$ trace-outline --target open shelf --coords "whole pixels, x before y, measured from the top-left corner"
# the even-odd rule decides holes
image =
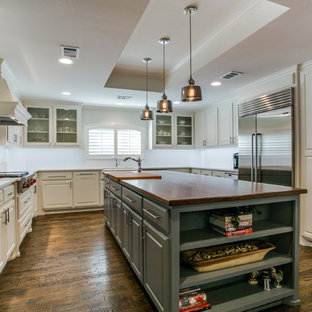
[[[27,133],[32,134],[47,134],[50,132],[46,131],[27,131]]]
[[[253,233],[241,235],[237,236],[227,237],[208,228],[206,229],[199,229],[183,231],[180,234],[180,251],[186,250],[217,245],[229,243],[251,239],[285,233],[292,232],[294,227],[290,226],[286,226],[269,220],[262,220],[260,221],[254,221],[252,226],[253,230]]]
[[[28,120],[31,121],[47,121],[50,119],[48,118],[34,118],[32,117]]]
[[[57,121],[64,122],[77,122],[77,120],[75,119],[57,119]]]
[[[268,304],[274,301],[277,301],[294,295],[295,291],[292,289],[283,286],[283,288],[273,288],[269,291],[264,291],[260,286],[256,285],[249,285],[248,282],[241,282],[234,285],[230,285],[223,287],[210,290],[207,293],[207,298],[210,303],[212,308],[210,312],[235,312],[246,311],[250,309]]]
[[[189,267],[182,265],[180,267],[180,288],[184,288],[199,285],[216,281],[244,274],[253,272],[254,271],[277,266],[289,263],[293,261],[292,257],[288,255],[283,255],[273,251],[269,252],[263,260],[255,262],[227,268],[213,271],[209,272],[198,272]]]

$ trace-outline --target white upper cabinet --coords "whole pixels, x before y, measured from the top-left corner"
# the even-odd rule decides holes
[[[214,146],[218,145],[218,129],[217,125],[218,121],[217,114],[217,109],[215,108],[211,108],[213,109],[210,109],[205,112],[206,132],[206,146],[208,147],[210,146]]]
[[[236,104],[232,101],[228,101],[204,111],[197,112],[195,115],[195,147],[198,148],[229,145],[233,145],[237,144],[237,132],[238,134],[237,126],[237,111]]]
[[[156,114],[153,123],[153,148],[189,148],[194,146],[193,137],[193,114]]]
[[[229,103],[218,107],[218,141],[219,145],[228,145],[233,144],[233,112],[232,103]]]
[[[25,128],[25,144],[40,146],[78,146],[80,143],[80,127],[81,111],[80,107],[74,106],[58,107],[46,106],[28,106],[27,109],[32,116],[28,121],[27,125]]]

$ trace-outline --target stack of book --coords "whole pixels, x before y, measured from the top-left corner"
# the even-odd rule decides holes
[[[185,312],[202,311],[206,311],[211,309],[211,305],[207,300],[206,293],[202,291],[200,287],[196,286],[192,287],[183,289],[180,290],[179,309],[180,312]]]
[[[232,220],[233,216],[224,216],[216,214],[212,214],[209,218],[209,224],[210,228],[228,237],[239,235],[247,234],[253,232],[252,227],[252,214],[247,214],[238,216],[238,225],[237,223],[234,227]]]

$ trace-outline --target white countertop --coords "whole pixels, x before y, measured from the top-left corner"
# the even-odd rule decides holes
[[[0,181],[0,188],[4,187],[13,183],[19,180],[18,178],[1,178]]]

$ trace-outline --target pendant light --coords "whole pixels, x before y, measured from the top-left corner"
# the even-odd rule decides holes
[[[192,77],[192,40],[191,33],[192,35],[191,28],[191,15],[197,11],[197,7],[193,6],[189,6],[184,9],[185,14],[189,14],[189,26],[190,38],[189,36],[190,42],[190,77],[188,81],[188,86],[183,87],[181,91],[181,101],[186,102],[193,102],[202,100],[201,90],[200,86],[196,86],[194,81]]]
[[[172,101],[168,100],[166,95],[165,92],[165,45],[169,43],[171,39],[164,37],[160,39],[159,38],[159,43],[163,45],[163,92],[162,99],[158,101],[157,102],[157,112],[162,113],[167,113],[172,112]]]
[[[146,57],[148,58],[144,58],[143,61],[144,62],[146,63],[146,104],[144,108],[141,112],[141,116],[140,119],[143,120],[153,120],[153,111],[149,108],[148,101],[148,62],[149,64],[152,60],[153,59]]]

